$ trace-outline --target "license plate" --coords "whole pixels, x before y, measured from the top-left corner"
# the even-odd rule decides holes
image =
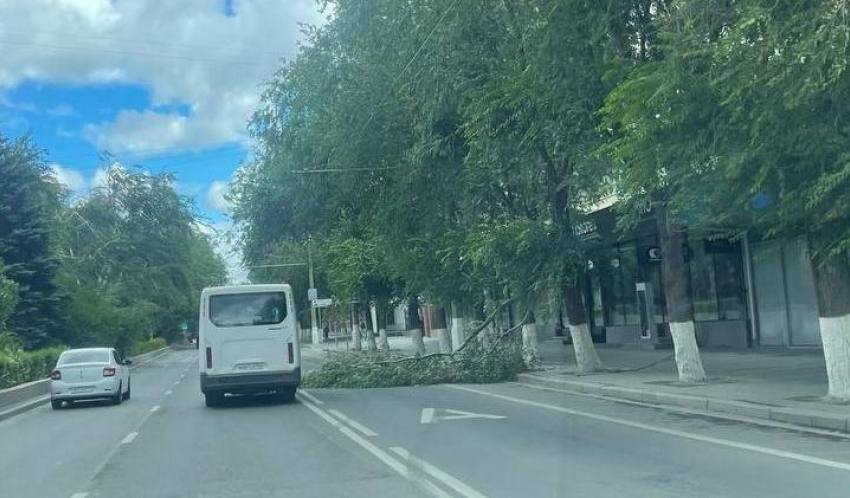
[[[265,363],[246,363],[240,364],[235,366],[235,370],[244,371],[250,371],[261,370],[265,367]]]
[[[72,388],[70,389],[71,393],[75,394],[79,394],[90,393],[94,392],[94,388],[92,387],[75,387],[77,388]]]

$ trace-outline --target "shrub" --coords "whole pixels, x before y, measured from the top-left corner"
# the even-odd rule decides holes
[[[152,339],[144,341],[138,342],[132,347],[131,352],[132,356],[139,355],[162,348],[167,347],[168,343],[163,337],[157,337]]]
[[[0,388],[5,388],[32,381],[47,378],[50,372],[54,368],[60,354],[67,348],[60,346],[29,351],[14,347],[7,346],[0,350]]]

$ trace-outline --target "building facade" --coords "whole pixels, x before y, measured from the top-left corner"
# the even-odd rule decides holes
[[[747,237],[732,239],[722,232],[690,231],[685,234],[684,250],[688,277],[688,293],[693,305],[697,339],[700,346],[741,348],[754,347],[816,347],[821,346],[814,278],[809,251],[805,239],[750,242]],[[597,240],[599,248],[589,262],[585,301],[595,342],[666,347],[671,342],[667,320],[663,280],[661,274],[661,253],[654,213],[648,210],[631,233],[624,235],[614,230],[615,216],[610,208],[592,214],[592,223],[581,228],[581,236]]]

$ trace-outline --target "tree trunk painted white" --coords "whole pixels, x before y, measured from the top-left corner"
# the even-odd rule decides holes
[[[828,379],[828,397],[843,401],[850,401],[850,314],[839,317],[820,317],[819,321]]]
[[[452,349],[453,351],[460,347],[465,342],[465,336],[463,328],[463,319],[461,315],[461,308],[455,303],[451,303],[451,319],[450,324]]]
[[[385,328],[381,328],[379,331],[378,348],[382,350],[389,350],[389,346],[387,333]]]
[[[434,331],[436,333],[439,343],[439,349],[441,353],[448,354],[452,352],[452,343],[449,331],[446,329],[438,329]]]
[[[410,333],[413,346],[413,354],[416,356],[421,356],[425,354],[426,350],[423,338],[423,333],[421,329],[415,328],[417,329],[411,329]]]
[[[355,325],[352,330],[352,349],[356,351],[362,351],[362,344],[360,332],[359,328]]]
[[[523,358],[525,363],[528,368],[534,368],[540,364],[540,357],[538,348],[537,325],[534,323],[522,325],[521,331],[523,350]]]
[[[464,319],[459,317],[457,318],[452,318],[451,329],[451,337],[452,347],[453,351],[460,347],[465,341],[464,324]]]
[[[602,364],[599,358],[592,340],[587,322],[576,325],[569,325],[570,335],[571,335],[578,371],[581,373],[587,373],[597,371],[602,368]]]
[[[696,340],[695,329],[693,320],[687,322],[670,322],[669,324],[674,346],[674,354],[679,376],[680,382],[702,382],[707,378],[703,368],[698,347]]]
[[[588,322],[587,312],[583,298],[583,274],[579,274],[575,279],[566,283],[563,288],[565,299],[564,303],[566,311],[568,325],[573,344],[577,367],[579,373],[587,373],[600,370],[602,366],[591,337]]]
[[[850,401],[850,260],[846,253],[837,253],[818,261],[813,261],[816,280],[816,291],[818,300],[819,322],[828,379],[828,396],[837,400]],[[816,239],[812,242],[817,243]]]
[[[375,335],[371,329],[366,328],[366,350],[373,351],[377,349],[376,341],[375,339]]]
[[[673,342],[675,359],[679,375],[679,381],[687,383],[702,382],[706,377],[701,360],[695,333],[693,303],[688,291],[689,272],[685,259],[685,252],[684,228],[669,217],[666,206],[657,206],[656,219],[661,247],[661,260],[662,274],[669,325]]]

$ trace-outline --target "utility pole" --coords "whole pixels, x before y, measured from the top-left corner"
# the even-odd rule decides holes
[[[320,337],[319,330],[317,326],[317,320],[315,303],[315,299],[311,298],[310,301],[310,308],[312,343],[316,346],[320,344]],[[308,237],[308,268],[309,286],[311,290],[315,289],[314,274],[311,248],[312,244],[312,237]]]

